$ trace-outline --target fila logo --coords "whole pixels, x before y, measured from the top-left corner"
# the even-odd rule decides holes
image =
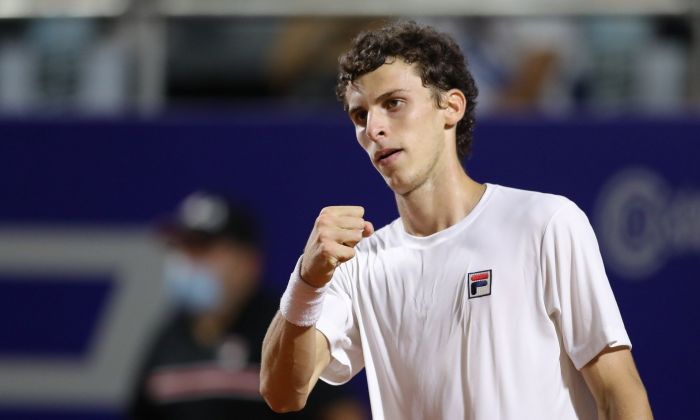
[[[487,296],[491,294],[492,281],[492,270],[479,271],[481,272],[468,273],[467,277],[469,285],[468,289],[469,295],[469,299],[478,297]]]

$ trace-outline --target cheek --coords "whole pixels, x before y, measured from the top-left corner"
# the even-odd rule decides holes
[[[425,139],[425,143],[431,143],[440,139],[444,134],[444,126],[440,114],[436,110],[432,109],[420,115],[422,117],[414,119],[416,122],[415,131],[421,133],[421,137]]]
[[[434,116],[429,109],[422,108],[418,109],[418,108],[401,116],[399,124],[396,124],[396,129],[399,129],[408,135],[415,134],[419,137],[423,137],[428,133],[434,130],[435,122]]]
[[[365,151],[369,153],[369,147],[371,143],[364,135],[364,129],[360,128],[356,129],[356,138],[358,143]]]

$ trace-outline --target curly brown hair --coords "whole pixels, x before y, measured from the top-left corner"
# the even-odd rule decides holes
[[[470,154],[472,146],[472,133],[475,126],[474,114],[478,92],[475,82],[467,67],[466,59],[454,39],[448,35],[437,31],[429,26],[422,26],[412,21],[398,21],[378,29],[365,31],[357,35],[353,41],[350,50],[339,57],[339,71],[336,88],[337,98],[347,107],[345,95],[347,86],[363,75],[373,71],[392,59],[399,58],[410,64],[416,64],[424,86],[432,89],[438,107],[441,107],[441,94],[455,88],[462,91],[467,101],[467,107],[464,117],[457,123],[456,136],[457,152],[460,160]]]

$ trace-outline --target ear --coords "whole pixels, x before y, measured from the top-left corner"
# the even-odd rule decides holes
[[[466,97],[462,91],[458,89],[451,89],[443,94],[443,103],[445,106],[445,125],[450,128],[456,125],[463,117],[466,111],[467,103]]]

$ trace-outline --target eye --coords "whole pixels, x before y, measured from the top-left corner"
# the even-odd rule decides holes
[[[395,98],[391,98],[386,101],[385,104],[386,109],[392,110],[398,108],[403,104],[403,100]]]
[[[358,125],[363,125],[366,121],[367,115],[367,111],[363,110],[358,110],[352,113],[352,120]]]

